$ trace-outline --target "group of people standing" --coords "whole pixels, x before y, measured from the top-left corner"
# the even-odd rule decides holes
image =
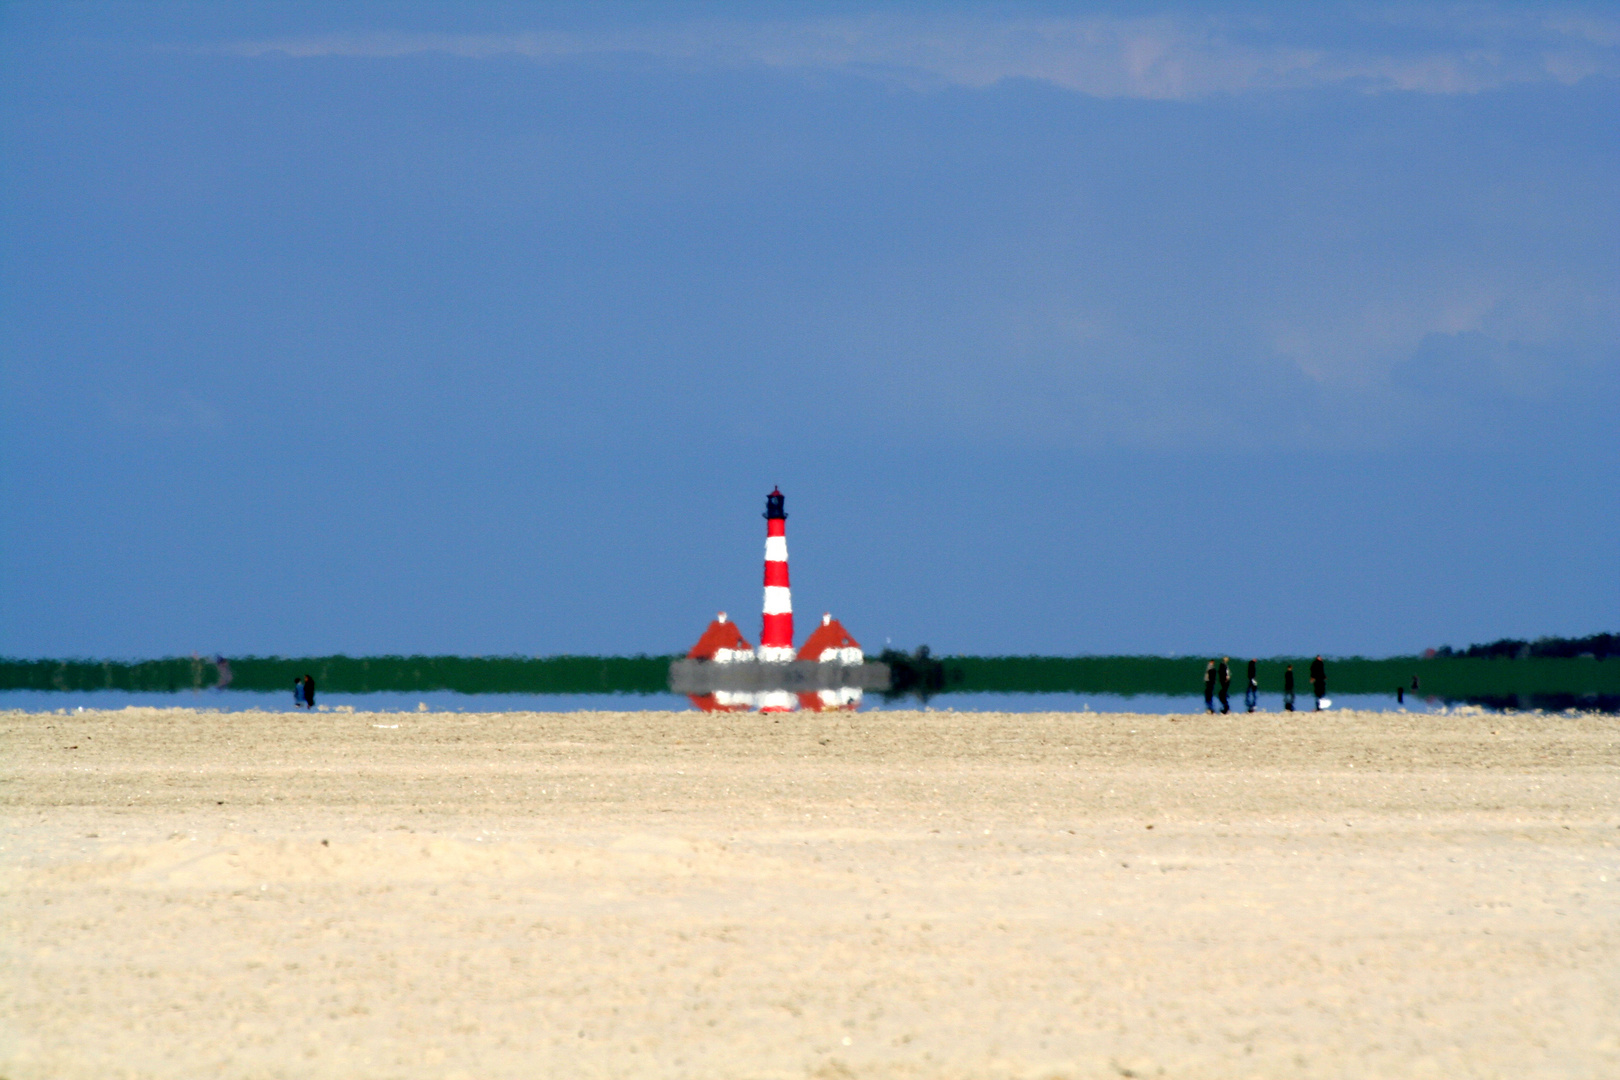
[[[1232,677],[1229,657],[1222,657],[1219,661],[1211,660],[1207,663],[1204,675],[1204,696],[1207,712],[1215,713],[1215,701],[1218,695],[1222,715],[1230,712],[1230,688]],[[1325,663],[1321,655],[1317,655],[1310,665],[1310,678],[1317,711],[1321,710],[1326,696]],[[1257,673],[1258,659],[1250,658],[1247,667],[1247,683],[1244,696],[1248,713],[1256,711],[1259,693]],[[1285,669],[1283,692],[1285,711],[1295,711],[1295,678],[1293,664],[1288,664]]]
[[[314,709],[315,705],[316,687],[315,680],[307,674],[295,680],[294,689],[295,707]]]

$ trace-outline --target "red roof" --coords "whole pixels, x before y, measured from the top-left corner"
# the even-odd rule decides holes
[[[687,654],[688,659],[711,659],[719,649],[744,650],[751,650],[752,646],[742,636],[735,623],[727,621],[723,613],[716,620],[712,621],[698,641]]]
[[[797,653],[797,659],[809,661],[819,661],[824,651],[829,649],[860,648],[859,644],[836,619],[825,616],[822,623],[817,627]]]

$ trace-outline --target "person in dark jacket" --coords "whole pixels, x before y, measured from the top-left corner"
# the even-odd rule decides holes
[[[1245,701],[1248,713],[1252,713],[1256,710],[1258,695],[1257,666],[1257,659],[1252,657],[1247,666],[1247,684],[1245,694]]]
[[[1292,664],[1288,664],[1285,669],[1284,678],[1284,711],[1294,711],[1295,695],[1294,670]]]
[[[1216,669],[1215,660],[1210,660],[1206,665],[1204,676],[1204,696],[1207,712],[1214,713],[1213,701],[1215,690]]]
[[[1326,695],[1326,687],[1325,664],[1322,657],[1319,653],[1313,661],[1310,668],[1310,677],[1316,702],[1316,709],[1321,710],[1321,701]]]
[[[1229,664],[1229,657],[1223,657],[1220,663],[1218,671],[1219,683],[1219,696],[1221,704],[1221,714],[1229,714],[1229,691],[1231,679],[1231,674]]]
[[[304,689],[304,696],[307,707],[312,710],[315,708],[316,698],[316,686],[315,681],[311,675],[307,674],[303,677]]]

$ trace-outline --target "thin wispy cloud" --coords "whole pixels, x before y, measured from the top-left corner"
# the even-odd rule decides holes
[[[989,86],[1008,79],[1031,79],[1102,98],[1186,99],[1258,91],[1343,86],[1373,92],[1473,93],[1515,83],[1573,83],[1589,77],[1620,75],[1620,21],[1586,14],[1554,16],[1444,16],[1431,12],[1424,16],[1366,16],[1353,25],[1383,42],[1378,49],[1290,39],[1287,32],[1258,21],[1225,17],[1083,18],[1008,18],[884,14],[795,22],[692,21],[581,31],[536,31],[496,34],[446,34],[367,31],[220,43],[207,51],[247,56],[399,58],[427,53],[472,58],[516,56],[548,63],[582,57],[638,56],[683,65],[835,70],[927,86]]]

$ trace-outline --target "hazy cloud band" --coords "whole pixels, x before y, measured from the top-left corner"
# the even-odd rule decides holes
[[[988,86],[1005,79],[1028,78],[1097,97],[1184,99],[1256,91],[1342,86],[1373,92],[1473,93],[1515,83],[1573,83],[1589,77],[1620,75],[1620,19],[1583,15],[1360,17],[1350,38],[1376,37],[1379,48],[1291,41],[1286,33],[1254,19],[1167,17],[1005,18],[874,14],[866,16],[795,22],[679,22],[595,31],[543,31],[479,35],[371,31],[221,43],[206,51],[246,56],[394,58],[430,53],[470,58],[512,56],[551,61],[588,56],[643,56],[674,63],[718,66],[840,70],[922,86]]]

